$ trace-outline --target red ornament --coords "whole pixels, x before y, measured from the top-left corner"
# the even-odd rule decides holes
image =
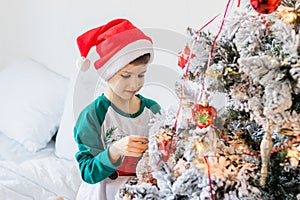
[[[281,0],[250,0],[250,2],[252,6],[258,13],[265,14],[269,14],[275,11],[281,3]]]
[[[169,158],[169,156],[173,153],[175,148],[176,148],[175,145],[174,141],[173,140],[171,145],[171,141],[170,141],[163,139],[163,140],[159,145],[158,147],[162,154],[162,158],[164,162],[165,161],[166,162]]]
[[[157,179],[152,176],[152,174],[150,174],[149,181],[146,183],[149,183],[155,186],[157,186]]]
[[[179,66],[183,69],[188,62],[189,60],[190,59],[195,57],[195,54],[192,54],[190,58],[189,58],[191,51],[189,47],[187,45],[184,50],[184,51],[179,52],[178,55],[178,66]]]
[[[169,150],[169,146],[167,145],[169,145],[169,141],[168,141],[164,139],[163,140],[159,146],[159,150],[160,150],[163,156],[163,160],[165,161],[168,160],[169,155],[169,151],[167,150]]]
[[[176,139],[176,135],[169,130],[162,130],[162,132],[160,134],[156,135],[156,140],[158,144],[158,148],[160,151],[162,155],[162,160],[166,162],[169,158],[171,154],[175,151],[176,145],[175,143]],[[160,159],[159,163],[161,161]]]
[[[205,106],[200,104],[195,104],[193,108],[192,109],[192,116],[196,124],[199,128],[204,128],[210,126],[214,121],[216,117],[217,112],[216,111],[213,107],[209,106]]]

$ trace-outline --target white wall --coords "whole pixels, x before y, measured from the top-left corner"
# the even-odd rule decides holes
[[[216,33],[228,0],[154,0],[150,1],[140,0],[112,0],[108,1],[94,0],[20,0],[11,0],[7,1],[1,0],[0,15],[0,69],[14,58],[31,57],[45,64],[57,72],[68,77],[74,67],[79,54],[75,41],[78,35],[91,28],[101,25],[114,18],[121,17],[128,18],[136,25],[141,28],[156,28],[167,29],[184,35],[185,31],[188,26],[198,29],[202,26],[214,16],[220,13],[220,17],[207,28]]]

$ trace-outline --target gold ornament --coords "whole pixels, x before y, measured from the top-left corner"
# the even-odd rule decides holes
[[[283,21],[287,23],[292,24],[296,22],[298,17],[300,17],[300,13],[296,13],[298,12],[292,8],[280,6],[278,9],[278,13],[276,15]]]
[[[265,133],[263,137],[262,141],[260,145],[261,153],[261,159],[262,163],[261,170],[261,176],[260,185],[263,186],[265,185],[268,171],[268,166],[269,162],[273,147],[272,137],[271,136],[270,125],[267,119],[266,129]]]
[[[298,164],[299,166],[300,156],[300,144],[298,147],[294,146],[291,147],[287,149],[287,153],[286,158],[288,158],[290,163],[293,168],[297,168]]]

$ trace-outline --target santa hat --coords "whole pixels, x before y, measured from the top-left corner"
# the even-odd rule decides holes
[[[77,44],[80,51],[81,57],[80,68],[88,68],[91,62],[88,58],[91,48],[95,47],[97,55],[95,62],[93,63],[95,68],[104,80],[108,80],[116,73],[132,61],[141,56],[148,53],[150,54],[150,63],[153,58],[153,47],[151,38],[145,35],[142,31],[135,27],[132,23],[125,19],[115,19],[102,26],[92,29],[84,33],[77,38]]]

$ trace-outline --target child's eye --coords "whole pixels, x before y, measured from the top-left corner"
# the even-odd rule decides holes
[[[142,74],[139,74],[138,77],[140,78],[142,78],[146,75]]]
[[[126,79],[131,77],[129,76],[131,75],[121,75],[121,77]]]

